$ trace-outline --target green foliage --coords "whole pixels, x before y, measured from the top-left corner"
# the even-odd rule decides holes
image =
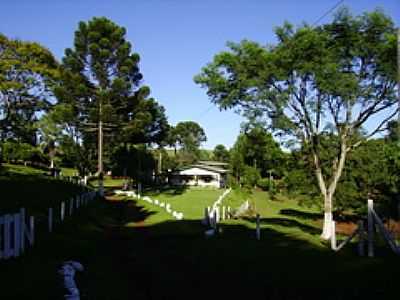
[[[115,148],[114,149],[111,162],[112,170],[112,174],[115,176],[128,176],[138,181],[146,183],[151,183],[153,180],[153,173],[156,169],[156,162],[154,157],[152,153],[146,149],[146,147],[142,145],[137,146],[126,144],[128,145],[121,145]]]
[[[251,187],[255,187],[260,179],[261,177],[259,170],[253,167],[249,166],[245,166],[243,175],[241,178],[241,182],[244,186],[249,188]]]
[[[263,127],[256,126],[240,134],[230,152],[230,164],[233,176],[239,181],[241,177],[245,174],[246,168],[250,166],[259,170],[260,176],[266,177],[272,174],[277,177],[284,176],[286,157],[280,148],[278,143],[275,142],[271,134],[267,132]]]
[[[203,129],[198,123],[191,121],[186,121],[184,122],[179,122],[175,127],[170,129],[169,138],[168,136],[169,144],[172,145],[176,150],[176,146],[179,145],[180,149],[179,153],[177,157],[180,165],[185,165],[193,163],[198,160],[199,160],[201,156],[205,159],[209,159],[208,153],[201,153],[200,147],[201,143],[205,142],[207,138]]]
[[[66,49],[61,76],[61,82],[55,91],[61,104],[73,113],[66,116],[65,122],[70,127],[75,129],[75,141],[83,139],[83,147],[80,152],[84,152],[86,156],[91,158],[87,161],[93,168],[97,145],[97,135],[96,128],[99,122],[103,122],[106,137],[104,147],[105,165],[110,164],[113,147],[123,143],[161,143],[165,137],[168,129],[168,125],[164,108],[156,102],[153,98],[149,98],[151,88],[139,85],[143,77],[139,70],[139,55],[132,52],[132,44],[125,39],[126,30],[106,18],[101,18],[94,18],[86,23],[81,21],[74,37],[74,48]]]
[[[261,188],[262,190],[272,192],[270,193],[275,193],[276,189],[274,180],[269,178],[260,178],[257,183],[257,186]]]
[[[47,161],[46,160],[43,154],[40,149],[29,144],[25,143],[19,143],[11,141],[2,143],[2,150],[3,160],[7,162],[18,161],[26,161],[42,163]]]
[[[382,130],[388,121],[394,118],[398,112],[396,92],[396,31],[393,21],[380,10],[354,17],[345,9],[340,9],[331,23],[315,27],[304,25],[296,29],[290,24],[286,23],[276,29],[278,44],[263,46],[247,40],[237,43],[228,43],[229,50],[215,55],[213,61],[204,67],[194,79],[196,83],[205,88],[210,99],[221,109],[234,109],[241,112],[252,123],[262,122],[282,136],[294,139],[295,145],[303,147],[304,153],[312,157],[311,161],[319,182],[318,186],[326,202],[335,193],[337,180],[341,176],[347,155],[361,142]],[[370,132],[363,132],[365,125],[371,118],[379,117],[374,127],[369,126]],[[360,184],[348,182],[344,190],[348,191],[346,198],[356,196],[349,191]],[[241,167],[242,161],[235,159],[235,174]],[[324,151],[326,140],[333,151]],[[324,135],[338,137],[334,139],[324,139]],[[252,165],[256,165],[255,157]]]
[[[37,120],[38,113],[47,111],[52,106],[51,99],[53,95],[51,88],[55,83],[58,77],[58,65],[51,52],[37,43],[27,42],[10,39],[0,33],[0,140],[13,139],[25,143],[36,145],[36,129],[35,124]]]
[[[230,156],[229,152],[224,145],[220,144],[218,145],[216,145],[213,151],[213,160],[223,162],[229,162],[229,158]]]

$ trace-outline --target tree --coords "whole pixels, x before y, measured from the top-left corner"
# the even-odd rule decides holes
[[[191,121],[187,121],[183,122],[179,122],[175,127],[174,130],[174,135],[178,144],[179,144],[181,148],[181,152],[180,154],[185,162],[192,162],[198,159],[200,154],[199,152],[199,148],[202,142],[206,142],[207,138],[203,129],[198,123]]]
[[[125,38],[126,30],[107,19],[103,18],[94,18],[86,23],[81,21],[75,34],[74,49],[66,49],[63,61],[62,82],[57,90],[57,94],[62,104],[69,105],[74,113],[73,123],[81,133],[84,147],[94,154],[95,151],[96,138],[95,134],[97,130],[97,143],[98,171],[100,175],[103,171],[103,139],[106,135],[105,153],[112,154],[112,146],[121,143],[156,142],[163,138],[164,133],[167,123],[163,108],[153,99],[149,99],[150,89],[144,86],[139,87],[143,75],[138,71],[139,55],[132,52],[132,46]]]
[[[278,133],[292,136],[299,142],[306,145],[313,162],[315,174],[320,191],[324,199],[324,223],[321,237],[328,240],[331,236],[333,197],[343,170],[348,153],[370,137],[383,130],[388,121],[394,118],[398,111],[396,97],[396,38],[394,25],[391,19],[378,10],[354,18],[346,9],[342,9],[335,17],[332,23],[314,28],[306,25],[294,30],[292,25],[288,23],[276,29],[278,44],[263,47],[254,42],[244,41],[238,44],[229,43],[230,51],[221,53],[215,56],[213,62],[204,67],[199,75],[195,77],[195,82],[206,88],[211,100],[222,109],[240,108],[246,117],[266,119],[270,127]],[[333,133],[338,136],[336,147],[338,153],[330,163],[329,173],[322,170],[320,134],[325,132]],[[378,124],[365,135],[360,137],[359,132],[372,117],[380,118]]]
[[[20,142],[36,146],[36,129],[35,124],[38,119],[38,113],[43,113],[50,109],[54,99],[51,87],[54,85],[58,77],[58,64],[51,52],[37,43],[9,39],[5,36],[0,34],[0,140],[11,139]]]
[[[224,145],[220,144],[218,145],[216,145],[213,151],[213,159],[217,161],[226,162],[230,161],[229,160],[229,152],[225,147]]]

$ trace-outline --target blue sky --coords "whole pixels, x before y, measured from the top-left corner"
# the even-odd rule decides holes
[[[211,104],[204,90],[194,84],[193,77],[218,52],[226,49],[226,41],[238,42],[243,39],[250,39],[264,44],[276,41],[272,30],[286,20],[299,26],[302,22],[313,23],[338,2],[338,0],[208,0],[50,0],[0,0],[0,31],[9,37],[38,42],[50,49],[60,60],[66,48],[72,46],[74,33],[80,20],[86,21],[95,16],[105,16],[127,29],[127,38],[133,45],[133,50],[141,55],[140,67],[144,77],[143,83],[151,87],[153,96],[165,107],[170,124],[175,124],[180,121],[191,120],[198,122],[205,130],[208,140],[202,147],[210,149],[220,143],[232,146],[239,132],[242,118],[233,112],[221,112]],[[380,6],[398,25],[400,20],[400,0],[348,0],[343,3],[356,15]],[[320,23],[330,22],[331,14],[322,19]]]

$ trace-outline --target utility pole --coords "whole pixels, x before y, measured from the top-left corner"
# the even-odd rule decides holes
[[[104,193],[103,184],[103,132],[102,111],[102,99],[99,99],[99,113],[98,134],[98,168],[99,188],[99,192],[101,197],[103,197]]]

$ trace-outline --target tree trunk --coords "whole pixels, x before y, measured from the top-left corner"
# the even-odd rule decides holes
[[[347,152],[346,137],[342,135],[341,140],[341,145],[340,154],[338,160],[333,163],[333,172],[331,181],[328,190],[324,189],[325,192],[322,193],[324,197],[324,217],[323,230],[321,235],[321,239],[328,240],[331,238],[332,234],[331,230],[332,226],[333,216],[332,214],[333,210],[333,196],[336,190],[338,182],[342,174],[344,168],[346,157]]]
[[[321,233],[321,238],[325,240],[329,240],[330,239],[332,235],[332,231],[331,231],[333,219],[332,210],[333,205],[332,200],[332,194],[328,193],[327,192],[324,196],[324,218],[322,234]]]

